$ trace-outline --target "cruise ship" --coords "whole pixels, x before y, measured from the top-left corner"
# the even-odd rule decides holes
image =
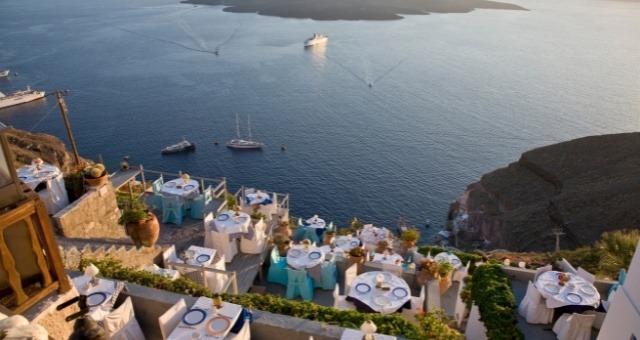
[[[304,42],[305,47],[326,43],[328,39],[328,37],[322,34],[317,33],[313,33],[315,34]]]
[[[38,91],[32,90],[28,86],[26,90],[20,90],[15,92],[8,95],[4,95],[1,91],[0,94],[0,109],[16,105],[25,103],[42,98],[46,95],[44,91]]]

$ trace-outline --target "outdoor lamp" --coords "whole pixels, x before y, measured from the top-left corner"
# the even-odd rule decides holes
[[[518,265],[520,268],[525,268],[526,264],[524,261],[520,261]]]
[[[370,320],[366,320],[361,326],[360,328],[363,333],[365,333],[362,339],[365,340],[373,340],[375,339],[373,334],[377,329],[377,328],[374,323]]]
[[[130,165],[128,161],[129,160],[129,156],[124,156],[123,161],[121,161],[120,165],[122,170],[128,170],[130,167]]]
[[[504,260],[503,263],[505,266],[510,266],[511,260],[510,262],[510,258],[509,260],[508,258]]]
[[[99,273],[99,269],[93,264],[89,264],[85,269],[84,275],[92,278],[91,279],[90,281],[93,286],[96,286],[99,282],[99,280],[95,276]]]

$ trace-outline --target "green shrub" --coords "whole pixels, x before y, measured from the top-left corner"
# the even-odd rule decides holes
[[[452,251],[452,253],[460,258],[462,265],[466,266],[469,261],[471,264],[469,268],[469,272],[470,276],[476,268],[475,263],[481,261],[482,257],[478,255],[459,251]],[[433,246],[419,246],[418,252],[426,256],[430,251],[432,256],[434,256],[439,253],[449,251],[445,248]]]

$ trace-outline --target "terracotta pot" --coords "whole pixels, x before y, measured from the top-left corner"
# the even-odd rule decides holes
[[[106,174],[98,178],[89,178],[85,177],[84,180],[87,185],[92,186],[98,186],[103,184],[107,182],[108,178],[108,175]]]
[[[401,246],[403,255],[407,253],[408,250],[416,246],[416,241],[407,241],[403,240]]]
[[[159,222],[154,214],[150,213],[149,212],[147,220],[141,223],[132,223],[127,225],[127,232],[133,241],[135,245],[139,246],[152,247],[156,242],[158,238],[160,229]]]
[[[439,281],[440,295],[443,295],[449,288],[452,284],[451,277],[451,275],[444,275],[446,276],[441,276]]]
[[[432,274],[434,273],[427,273],[423,270],[422,270],[420,275],[416,276],[416,280],[419,287],[421,287],[429,280],[440,280],[439,274],[438,273]]]
[[[289,244],[280,244],[276,245],[277,248],[280,256],[286,256],[287,254],[288,249],[290,248]]]
[[[323,245],[330,245],[335,235],[333,234],[329,234],[325,233],[323,237]]]

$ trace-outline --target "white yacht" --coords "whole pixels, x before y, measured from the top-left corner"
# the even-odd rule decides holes
[[[0,77],[4,77],[8,76],[9,72],[9,70],[2,70],[4,71],[0,71]]]
[[[178,153],[179,152],[190,151],[195,150],[196,146],[194,142],[189,141],[183,138],[183,141],[173,145],[165,147],[161,151],[162,154]]]
[[[245,140],[240,138],[239,125],[238,116],[236,113],[236,130],[237,134],[235,139],[230,140],[227,144],[227,147],[237,149],[262,149],[263,144],[252,140],[250,122],[248,119],[248,135],[249,139]]]
[[[306,40],[305,39],[304,46],[306,47],[321,44],[326,43],[328,39],[328,37],[322,34],[317,33],[313,33],[315,34],[310,38]]]
[[[32,90],[28,86],[26,90],[20,90],[15,92],[8,95],[4,95],[1,91],[0,94],[0,109],[12,106],[29,102],[38,99],[42,98],[46,95],[44,91],[38,91]]]

